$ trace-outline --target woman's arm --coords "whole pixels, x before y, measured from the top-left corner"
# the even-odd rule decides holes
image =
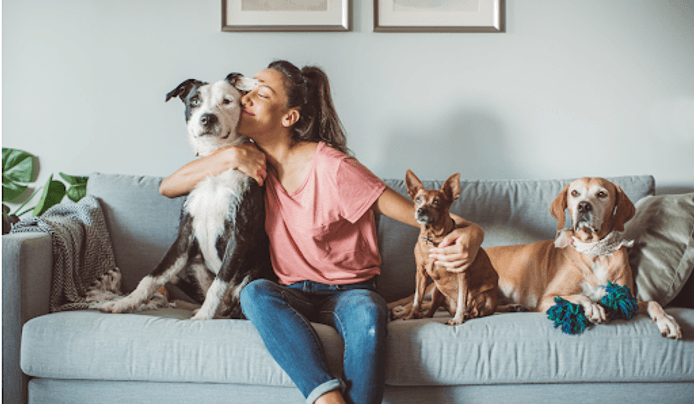
[[[376,201],[373,207],[376,212],[383,215],[406,224],[416,227],[420,225],[416,222],[414,214],[415,214],[414,203],[409,199],[395,191],[390,187],[386,187],[384,191]]]
[[[464,272],[474,261],[484,239],[484,232],[479,226],[456,215],[450,214],[456,223],[456,229],[444,238],[438,247],[431,250],[431,256],[436,259],[438,263],[446,267],[449,272]],[[392,189],[388,186],[373,206],[375,211],[390,218],[415,227],[420,227],[415,218],[414,203],[410,200]]]
[[[202,180],[207,177],[216,175],[231,169],[238,169],[253,178],[262,186],[266,173],[266,163],[265,156],[253,143],[246,143],[241,145],[221,148],[209,155],[190,162],[162,181],[159,191],[162,195],[173,198],[187,194]]]

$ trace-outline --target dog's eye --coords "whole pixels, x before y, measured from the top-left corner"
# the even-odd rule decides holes
[[[440,200],[438,199],[434,199],[433,202],[432,202],[434,206],[438,206],[440,202]]]
[[[607,198],[608,196],[606,192],[605,191],[601,191],[596,195],[600,198]]]
[[[417,204],[420,204],[422,201],[422,197],[418,197],[415,199],[415,203]]]
[[[223,105],[229,105],[234,103],[234,101],[229,99],[224,99],[223,101]]]
[[[574,197],[578,197],[580,195],[578,191],[577,190],[573,190],[571,193],[571,196]]]
[[[197,97],[195,97],[191,99],[191,105],[194,106],[199,106],[200,104],[200,99]]]

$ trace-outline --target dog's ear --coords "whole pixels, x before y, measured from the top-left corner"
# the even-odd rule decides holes
[[[406,173],[405,179],[408,193],[409,196],[413,199],[419,190],[423,189],[423,184],[409,168]]]
[[[252,90],[259,82],[259,80],[248,78],[239,73],[230,73],[225,79],[233,86],[239,90],[247,92]]]
[[[567,207],[567,195],[570,184],[567,184],[557,197],[555,199],[551,205],[550,212],[554,218],[558,221],[558,225],[557,230],[563,230],[565,223],[565,210]]]
[[[447,197],[451,202],[455,201],[460,195],[460,174],[456,173],[448,178],[442,187],[441,190]]]
[[[615,204],[616,206],[615,211],[613,217],[613,225],[615,229],[620,232],[624,231],[624,226],[626,222],[630,220],[634,216],[636,212],[634,204],[632,202],[619,186],[615,184],[617,200]]]
[[[193,88],[199,87],[207,83],[194,79],[188,79],[180,84],[173,90],[166,95],[166,102],[168,102],[171,98],[175,97],[179,97],[183,101],[188,95]]]

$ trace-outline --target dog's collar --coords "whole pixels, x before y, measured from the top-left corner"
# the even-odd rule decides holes
[[[429,236],[421,235],[421,239],[434,246],[438,245],[443,238],[441,237],[434,238],[434,237]],[[439,239],[438,243],[434,240]]]
[[[621,233],[612,230],[604,239],[591,243],[585,243],[572,236],[569,238],[568,243],[573,249],[582,254],[593,256],[611,255],[616,251],[625,246],[628,247],[633,247],[635,241],[623,239]],[[559,247],[558,243],[560,239],[566,239],[567,234],[565,234],[566,230],[556,238],[555,246]]]
[[[423,234],[420,237],[421,239],[434,246],[435,247],[452,231],[457,227],[455,220],[451,218],[453,224],[453,228],[449,231],[444,233],[443,235],[434,237],[430,236],[427,236]]]

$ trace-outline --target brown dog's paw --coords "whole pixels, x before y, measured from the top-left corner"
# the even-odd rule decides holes
[[[409,314],[409,310],[404,306],[396,306],[390,310],[390,318],[393,320],[402,319]]]
[[[420,312],[410,311],[409,315],[408,316],[403,318],[403,320],[406,320],[419,319],[423,318],[423,314]]]
[[[463,319],[458,320],[454,318],[450,320],[445,324],[453,326],[458,325],[459,325],[463,324],[465,320]]]

